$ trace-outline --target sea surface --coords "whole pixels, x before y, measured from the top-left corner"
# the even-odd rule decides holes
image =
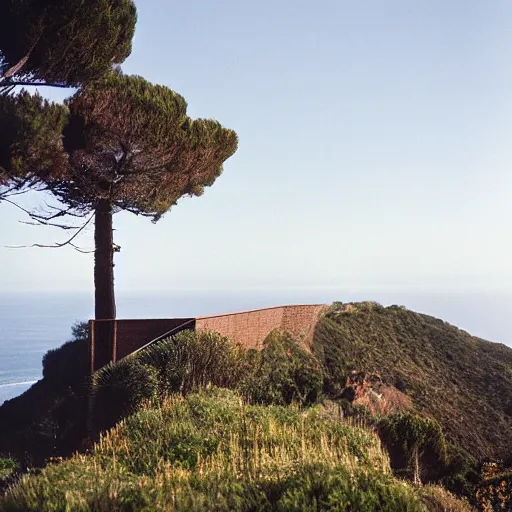
[[[401,288],[381,288],[364,290],[336,289],[276,290],[177,291],[171,294],[149,292],[117,294],[117,318],[159,318],[209,315],[288,304],[329,303],[335,300],[344,301],[375,300],[385,305],[396,304],[404,305],[410,309],[438,317],[467,331],[476,336],[512,346],[512,329],[510,320],[512,309],[512,292],[468,290],[422,290]],[[0,293],[0,404],[24,392],[42,376],[42,358],[47,351],[58,347],[71,338],[71,327],[74,322],[91,318],[94,310],[92,293],[17,293]]]

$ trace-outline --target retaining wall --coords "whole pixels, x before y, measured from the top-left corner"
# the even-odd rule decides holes
[[[144,346],[146,344],[172,330],[179,331],[178,327],[186,325],[190,328],[194,329],[192,317],[173,319],[148,319],[108,320],[90,321],[90,338],[89,342],[90,351],[91,372],[96,370],[112,361],[115,362]]]
[[[260,349],[265,338],[274,329],[286,330],[302,336],[309,341],[320,314],[325,309],[327,305],[294,305],[292,306],[283,306],[243,312],[196,318],[196,330],[212,330],[224,335],[248,348]]]
[[[164,319],[108,320],[90,321],[90,353],[91,373],[112,361],[116,362],[170,331],[176,333],[183,329],[208,330],[216,331],[247,348],[260,349],[267,335],[274,329],[289,331],[303,337],[307,344],[311,341],[314,328],[321,312],[326,309],[327,305],[300,305],[284,306],[205,317],[192,318]]]

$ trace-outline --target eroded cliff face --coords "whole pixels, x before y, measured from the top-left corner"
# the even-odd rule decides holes
[[[372,416],[383,416],[394,413],[412,409],[413,405],[411,398],[392,385],[385,384],[380,375],[373,373],[360,372],[353,370],[348,374],[346,385],[339,397],[346,399],[354,406],[364,407]]]

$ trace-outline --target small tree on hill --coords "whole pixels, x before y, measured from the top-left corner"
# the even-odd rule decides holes
[[[4,98],[4,110],[16,112],[14,126],[20,127],[20,119],[42,119],[49,128],[43,139],[40,130],[22,129],[18,129],[3,157],[3,165],[12,175],[19,166],[26,172],[34,166],[34,177],[64,205],[62,211],[46,220],[67,215],[88,217],[87,221],[95,220],[95,311],[97,319],[115,319],[113,259],[115,247],[113,240],[112,215],[123,210],[150,217],[156,221],[184,195],[197,196],[203,193],[204,187],[212,185],[222,171],[223,162],[237,150],[237,134],[212,120],[191,120],[186,113],[187,105],[183,97],[163,86],[153,85],[139,77],[113,72],[79,90],[64,106],[26,98],[22,95],[12,98]],[[35,116],[31,111],[35,102]],[[66,118],[63,128],[61,118]],[[72,243],[76,234],[67,242]]]
[[[381,439],[388,450],[394,467],[402,467],[406,464],[410,470],[412,479],[415,484],[421,485],[420,470],[420,460],[433,461],[445,463],[446,457],[446,443],[441,427],[437,421],[429,418],[425,418],[410,412],[400,412],[382,418],[377,425],[377,430]]]

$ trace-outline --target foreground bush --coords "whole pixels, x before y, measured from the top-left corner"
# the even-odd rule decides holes
[[[171,393],[187,394],[210,385],[238,390],[250,402],[266,404],[293,404],[310,405],[321,397],[323,373],[315,358],[288,334],[275,332],[267,339],[261,352],[249,352],[217,333],[205,331],[199,332],[185,331],[129,356],[114,364],[109,364],[94,374],[92,379],[86,378],[88,357],[87,348],[87,324],[79,323],[73,327],[74,339],[58,349],[48,352],[44,359],[44,378],[23,395],[0,409],[5,414],[0,426],[0,452],[11,453],[19,459],[24,467],[43,466],[47,458],[54,456],[67,456],[89,445],[89,440],[98,438],[99,434],[138,409],[143,402],[150,400],[157,402]]]
[[[109,365],[99,372],[93,378],[93,385],[90,400],[91,420],[95,431],[100,431],[112,427],[122,418],[134,410],[144,401],[156,397],[159,384],[157,371],[154,367],[144,364],[136,358],[126,358],[115,364]]]
[[[217,333],[208,331],[183,331],[176,335],[125,358],[115,364],[109,364],[95,374],[92,381],[93,399],[90,409],[93,413],[95,430],[100,431],[112,427],[115,423],[136,410],[143,401],[150,399],[158,400],[172,393],[187,394],[204,388],[209,385],[237,390],[251,403],[270,405],[288,405],[292,403],[307,406],[320,401],[323,385],[323,372],[313,355],[308,352],[289,334],[275,331],[267,338],[261,351],[248,351]]]
[[[292,407],[264,407],[247,405],[233,392],[214,388],[184,397],[176,395],[165,399],[159,408],[145,408],[122,422],[102,438],[90,455],[77,455],[63,463],[47,466],[39,476],[25,477],[0,500],[0,511],[142,511],[339,511],[364,512],[429,511],[424,498],[414,487],[393,478],[387,457],[381,449],[378,438],[370,432],[341,422],[322,418],[315,408],[306,412]],[[469,510],[450,496],[461,508],[446,508],[446,510]]]
[[[94,429],[98,432],[109,428],[139,407],[141,403],[150,399],[159,400],[172,393],[186,394],[211,385],[232,388],[238,387],[245,369],[245,362],[243,349],[217,333],[206,331],[199,332],[183,331],[182,332],[123,359],[115,364],[109,364],[100,370],[93,376],[91,410]]]

